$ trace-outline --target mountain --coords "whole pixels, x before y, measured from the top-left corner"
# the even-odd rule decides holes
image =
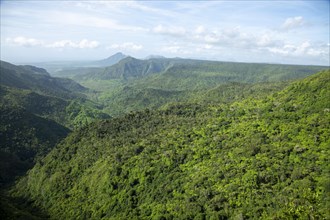
[[[96,60],[74,61],[64,61],[52,62],[34,63],[33,65],[42,67],[48,70],[53,76],[62,77],[71,77],[76,74],[81,74],[81,72],[83,73],[88,69],[92,69],[105,67],[113,65],[117,63],[128,56],[124,54],[119,52],[105,59],[100,60]],[[73,72],[74,74],[71,73]]]
[[[89,69],[91,70],[86,69],[85,74],[77,74],[73,78],[79,81],[89,79],[99,79],[103,80],[114,79],[124,79],[124,80],[137,78],[149,75],[155,73],[159,73],[165,70],[169,66],[174,62],[170,59],[161,59],[141,60],[131,57],[126,57],[116,64],[109,67],[102,68],[96,69]]]
[[[26,198],[37,207],[48,212],[51,219],[287,219],[308,219],[325,219],[328,215],[329,193],[328,181],[330,172],[328,160],[330,141],[330,69],[294,82],[284,89],[259,99],[253,97],[230,103],[197,104],[191,103],[172,105],[162,110],[152,111],[132,112],[121,117],[94,123],[73,132],[33,168],[26,177],[22,178],[12,190],[11,195],[18,199]]]
[[[120,52],[117,53],[105,59],[99,61],[95,61],[94,63],[95,65],[100,67],[103,66],[111,66],[119,62],[123,59],[127,57],[128,56]]]
[[[306,66],[290,65],[268,64],[242,63],[237,63],[214,61],[210,61],[183,59],[171,59],[163,58],[157,59],[141,60],[131,57],[127,57],[116,64],[112,66],[103,68],[81,69],[79,74],[76,74],[73,78],[79,81],[89,80],[87,79],[99,80],[120,79],[124,80],[137,79],[145,77],[149,77],[147,83],[152,87],[164,88],[164,86],[168,89],[196,86],[200,87],[211,82],[214,84],[228,82],[244,82],[249,83],[256,82],[279,81],[298,78],[299,77],[305,77],[311,74],[326,68],[322,66]],[[69,70],[68,74],[73,75]]]
[[[141,110],[147,108],[160,108],[174,102],[189,102],[198,100],[202,102],[219,101],[230,101],[237,100],[244,97],[260,94],[259,90],[270,91],[283,88],[280,84],[285,85],[287,81],[305,77],[328,67],[321,66],[310,66],[267,64],[241,63],[210,61],[182,59],[159,59],[141,60],[129,57],[110,67],[102,68],[86,68],[74,73],[73,71],[69,73],[76,76],[72,77],[81,83],[85,86],[99,91],[96,100],[102,103],[108,113],[114,116],[122,115],[131,111]],[[231,90],[233,93],[226,92],[225,89]]]
[[[88,94],[89,90],[72,80],[63,78],[51,77],[46,70],[32,66],[18,66],[2,61],[1,60],[0,104],[5,104],[6,106],[19,107],[24,109],[35,116],[46,118],[56,122],[71,129],[79,127],[94,120],[109,118],[110,116],[102,111],[100,105],[88,99],[86,94]]]
[[[1,155],[0,170],[0,186],[12,183],[18,176],[22,175],[35,164],[38,158],[45,156],[58,142],[68,135],[72,130],[96,120],[110,118],[110,116],[102,111],[99,105],[87,99],[87,95],[88,89],[70,79],[57,78],[53,77],[44,69],[33,66],[18,66],[2,61],[1,60],[0,101],[0,151]]]
[[[74,81],[70,79],[51,77],[47,71],[43,69],[31,66],[17,66],[0,60],[1,81],[1,85],[15,88],[20,89],[27,89],[46,94],[65,98],[84,97],[82,93],[87,91],[88,89],[82,86]]]

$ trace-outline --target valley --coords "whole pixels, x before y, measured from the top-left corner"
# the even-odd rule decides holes
[[[330,220],[330,0],[263,1],[219,1],[168,0],[156,1],[137,0],[45,1],[0,0],[0,220],[255,220]]]
[[[1,125],[1,160],[0,167],[2,194],[0,215],[4,219],[192,219],[242,219],[326,218],[328,214],[329,192],[328,182],[330,169],[328,160],[330,141],[330,113],[330,72],[328,67],[291,65],[223,62],[160,57],[141,60],[118,53],[122,57],[110,66],[88,67],[84,66],[72,68],[61,67],[61,71],[49,73],[45,69],[28,65],[14,65],[1,60]]]

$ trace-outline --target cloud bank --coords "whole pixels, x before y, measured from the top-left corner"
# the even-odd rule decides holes
[[[85,39],[81,40],[81,41],[63,40],[57,41],[50,43],[46,43],[42,40],[40,40],[33,38],[28,38],[20,36],[19,37],[9,38],[6,39],[6,42],[10,44],[15,46],[32,47],[36,47],[55,48],[62,49],[69,48],[88,49],[92,49],[96,48],[100,46],[100,43],[97,41],[92,41]]]

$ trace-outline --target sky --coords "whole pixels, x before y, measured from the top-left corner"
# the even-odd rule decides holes
[[[300,64],[313,65],[330,65],[329,56],[330,44],[329,21],[329,0],[289,1],[240,1],[236,0],[228,1],[89,1],[67,1],[45,0],[41,1],[19,0],[1,0],[1,60],[18,63],[77,60],[96,60],[103,59],[119,52],[138,58],[144,58],[149,55],[161,55],[167,57],[176,57],[213,60],[243,62]]]

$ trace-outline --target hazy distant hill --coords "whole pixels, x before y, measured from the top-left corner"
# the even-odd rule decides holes
[[[98,61],[93,62],[92,64],[94,64],[96,66],[109,66],[113,65],[117,63],[123,59],[127,57],[128,56],[120,52],[117,53],[105,59]]]
[[[321,66],[306,66],[292,65],[270,64],[240,63],[196,60],[175,58],[171,59],[163,58],[143,60],[128,57],[109,67],[101,68],[82,68],[73,71],[67,70],[67,75],[75,76],[73,78],[80,81],[91,79],[101,80],[118,79],[135,79],[148,76],[153,75],[147,79],[150,86],[171,88],[179,88],[196,85],[197,81],[202,81],[198,84],[213,82],[213,83],[236,82],[257,82],[278,81],[298,78],[307,76],[311,74],[326,68]]]
[[[158,73],[165,70],[173,61],[171,60],[154,59],[146,60],[141,60],[131,57],[126,57],[117,63],[111,66],[103,68],[82,68],[69,70],[65,70],[58,72],[58,74],[70,76],[74,79],[78,80],[97,79],[107,80],[108,79],[123,79],[136,78],[148,75],[154,73]]]
[[[113,65],[117,63],[121,60],[127,57],[128,56],[120,52],[117,53],[105,59],[97,60],[74,61],[57,61],[51,62],[33,63],[33,65],[38,66],[44,68],[54,76],[65,77],[70,77],[75,75],[67,72],[74,72],[79,73],[81,70],[83,74],[86,68],[92,68],[105,67]]]

